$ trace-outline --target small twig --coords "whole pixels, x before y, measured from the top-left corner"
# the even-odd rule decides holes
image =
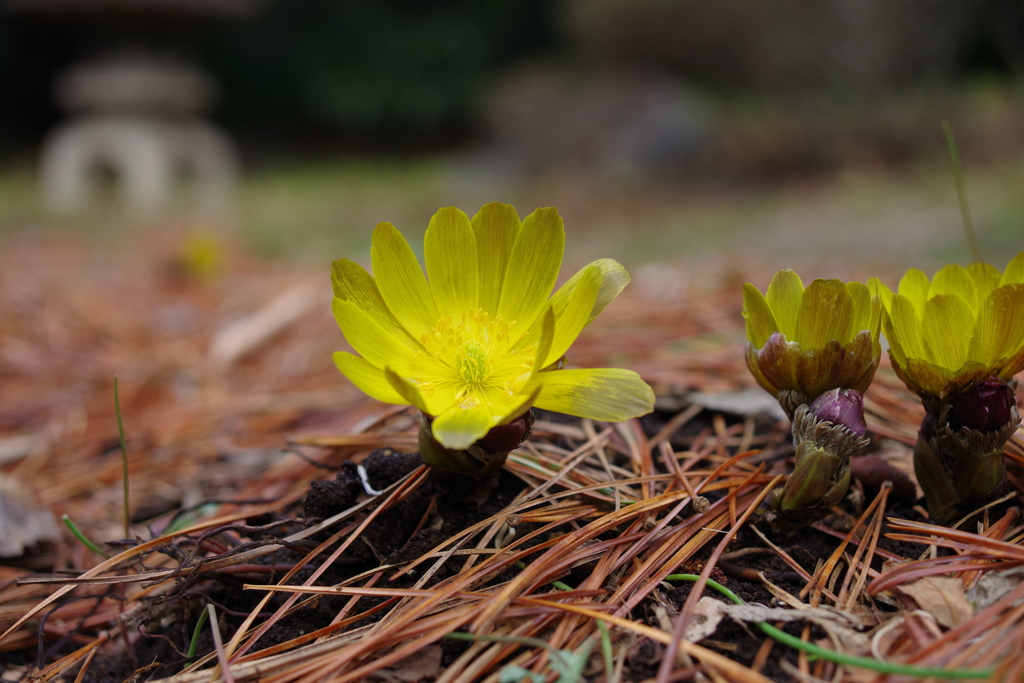
[[[209,616],[209,618],[214,645],[220,667],[224,675],[225,683],[234,683],[234,679],[223,643],[217,620],[215,608],[212,604],[208,604],[206,610]]]

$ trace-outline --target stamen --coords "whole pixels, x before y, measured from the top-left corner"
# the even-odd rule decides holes
[[[455,400],[463,404],[484,402],[486,390],[499,390],[513,397],[527,377],[534,362],[534,346],[511,350],[527,333],[513,332],[514,322],[508,323],[497,317],[492,320],[484,310],[465,311],[455,323],[450,315],[440,318],[434,328],[421,336],[420,340],[425,350],[415,355],[414,362],[418,371],[411,378],[426,396],[432,396],[437,389],[446,388],[454,393]]]

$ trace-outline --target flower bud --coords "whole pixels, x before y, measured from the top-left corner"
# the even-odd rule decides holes
[[[475,443],[490,453],[508,453],[520,446],[530,435],[534,421],[533,411],[529,410],[510,422],[494,427],[482,438]]]
[[[862,395],[856,390],[836,388],[825,392],[816,398],[809,406],[810,412],[819,420],[828,421],[835,425],[845,426],[858,440],[866,434],[867,428],[864,417],[863,400]]]
[[[957,431],[965,427],[984,433],[998,431],[1012,419],[1012,409],[1015,405],[1015,396],[1013,391],[1004,380],[990,377],[956,396],[950,401],[951,409],[949,416],[949,425]]]
[[[931,412],[926,412],[925,416],[922,420],[919,432],[921,437],[927,442],[929,442],[937,436],[938,418]]]

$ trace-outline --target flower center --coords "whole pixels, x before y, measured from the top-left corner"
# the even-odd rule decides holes
[[[469,384],[481,384],[487,375],[487,359],[486,352],[483,346],[475,340],[470,340],[463,343],[457,354],[458,372],[463,381]]]
[[[499,317],[492,319],[485,311],[479,309],[463,313],[461,317],[445,316],[440,318],[434,328],[419,337],[424,350],[417,353],[414,359],[417,371],[411,378],[428,397],[441,389],[453,391],[456,402],[476,404],[487,399],[487,395],[497,391],[511,398],[526,380],[534,364],[535,350],[533,346],[513,350],[513,346],[525,335],[514,330],[515,322],[507,323]]]

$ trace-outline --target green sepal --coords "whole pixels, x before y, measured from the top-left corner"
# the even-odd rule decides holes
[[[1002,492],[1006,476],[1005,461],[1002,448],[958,458],[947,458],[948,468],[924,438],[919,435],[914,450],[914,465],[916,477],[924,492],[929,512],[941,522],[947,524],[957,520]]]
[[[418,438],[421,460],[431,467],[483,479],[496,475],[502,468],[508,456],[508,452],[502,453],[490,453],[481,447],[473,445],[466,449],[450,449],[443,446],[432,436],[429,421],[425,419],[421,422]]]
[[[778,502],[780,509],[787,510],[812,507],[821,507],[830,508],[841,499],[849,485],[850,477],[848,459],[832,454],[809,441],[804,441],[797,445],[794,470],[783,488],[782,494]]]

